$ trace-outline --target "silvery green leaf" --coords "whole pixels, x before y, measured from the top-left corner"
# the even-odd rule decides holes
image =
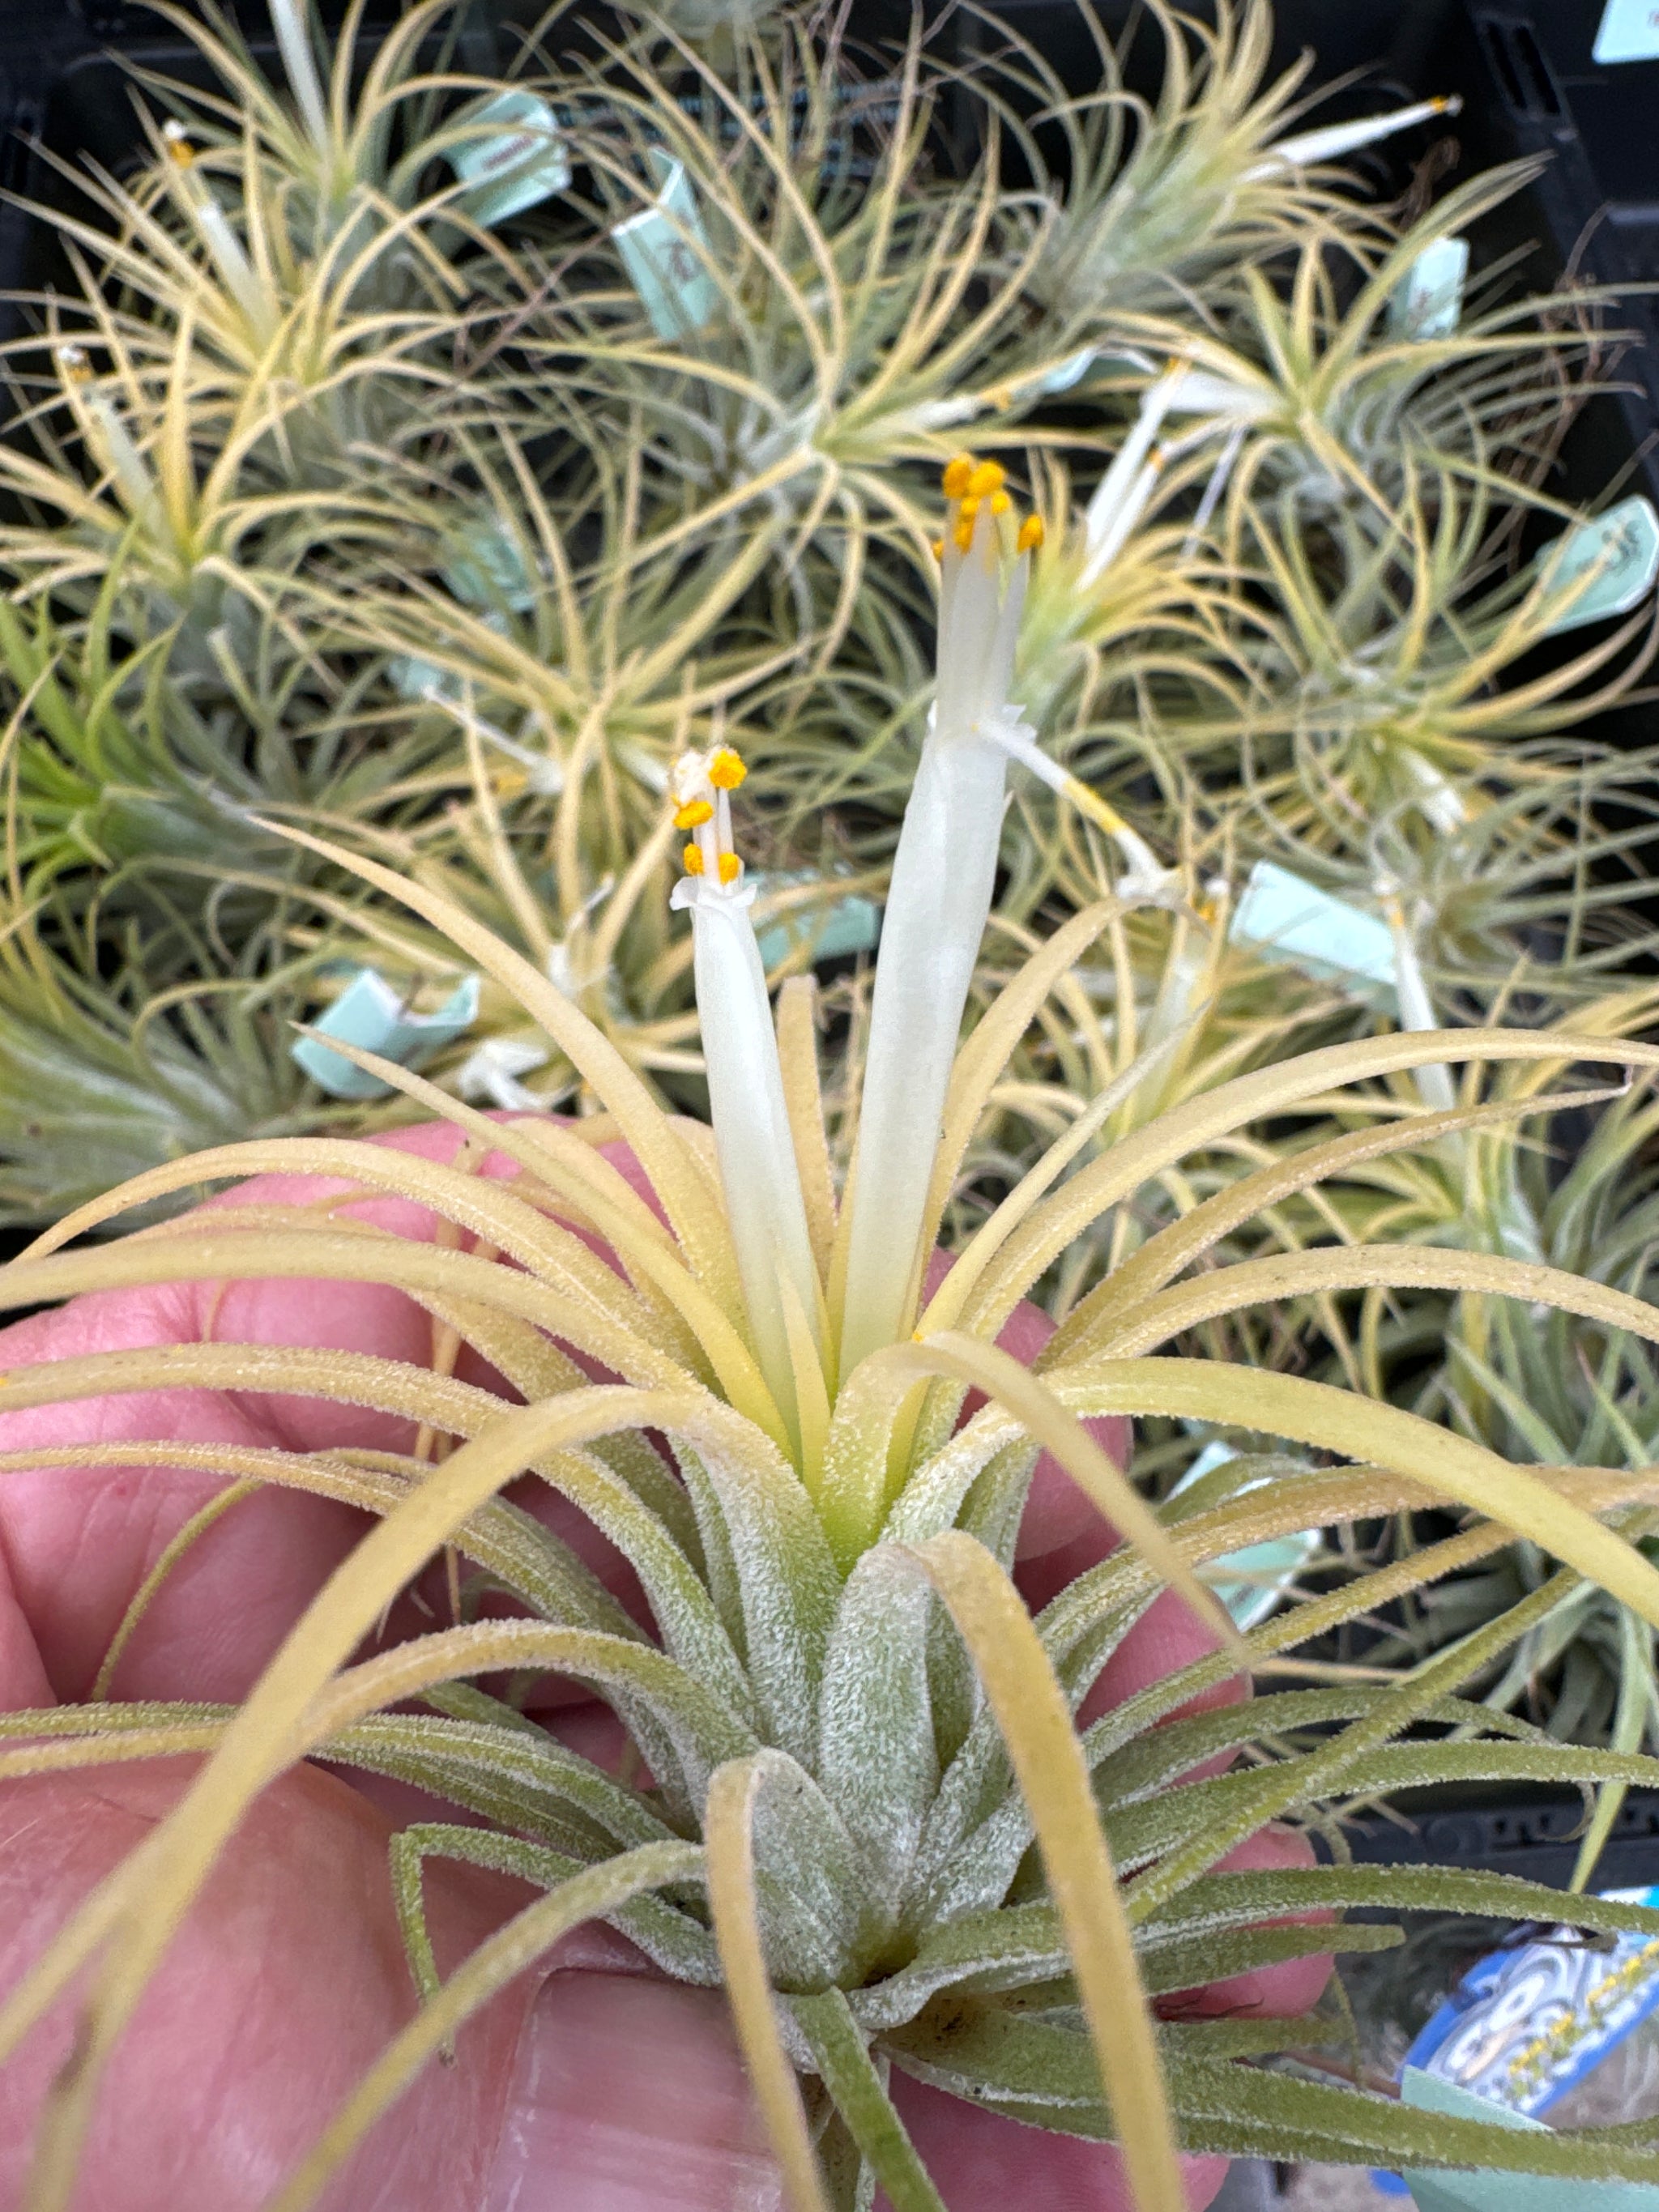
[[[866,1881],[856,1846],[836,1809],[810,1773],[781,1750],[762,1749],[757,1755],[763,1774],[753,1806],[754,1865],[763,1940],[775,1984],[783,1989],[816,1988],[860,1978],[865,1951],[876,1930],[866,1905]]]
[[[740,1599],[744,1626],[743,1655],[764,1738],[810,1766],[816,1753],[816,1718],[825,1647],[839,1595],[839,1581],[823,1529],[798,1476],[778,1457],[764,1481],[757,1479],[753,1465],[717,1449],[705,1435],[695,1448],[700,1471],[718,1503]]]
[[[614,1848],[630,1848],[657,1841],[680,1840],[645,1799],[598,1766],[540,1731],[529,1734],[483,1723],[419,1714],[392,1714],[364,1720],[330,1740],[323,1756],[400,1778],[481,1813],[492,1811],[486,1797],[502,1805],[504,1823],[537,1834],[544,1820],[574,1811]]]
[[[825,1658],[820,1709],[817,1773],[867,1863],[871,1892],[896,1918],[908,1880],[918,1839],[938,1782],[933,1717],[929,1698],[927,1638],[933,1591],[909,1559],[893,1547],[881,1545],[861,1557],[844,1588]]]

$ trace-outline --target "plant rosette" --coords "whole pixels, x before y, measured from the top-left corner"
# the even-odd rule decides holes
[[[962,455],[945,470],[937,693],[902,832],[875,975],[853,1164],[838,1194],[820,1106],[811,981],[769,1000],[737,839],[744,765],[729,745],[684,755],[672,778],[712,1115],[709,1130],[664,1112],[617,1048],[541,972],[436,892],[331,848],[331,857],[448,935],[577,1068],[598,1111],[583,1123],[493,1120],[343,1039],[334,1048],[460,1133],[454,1155],[319,1138],[236,1145],[152,1170],[62,1221],[0,1276],[13,1310],[102,1291],[197,1316],[191,1334],[22,1361],[5,1378],[8,1416],[90,1401],[141,1408],[120,1443],[15,1426],[5,1468],[180,1468],[233,1484],[283,1485],[373,1512],[238,1703],[45,1705],[5,1718],[7,1778],[191,1753],[191,1778],[76,1907],[0,2009],[1,2051],[74,1994],[76,2035],[40,2118],[27,2203],[67,2208],[104,2085],[155,1974],[227,1850],[314,1757],[390,1775],[468,1815],[398,1828],[391,1889],[421,1999],[267,2203],[276,2212],[313,2203],[382,2114],[487,2005],[579,1925],[606,1921],[672,1980],[722,1989],[791,2206],[934,2210],[945,2201],[889,2088],[894,2069],[976,2109],[1120,2151],[1127,2197],[1143,2212],[1180,2212],[1182,2149],[1655,2180],[1659,2156],[1614,2131],[1554,2137],[1412,2109],[1338,2080],[1331,2019],[1159,2015],[1160,1997],[1389,1936],[1308,1918],[1378,1902],[1650,1931],[1644,1909],[1444,1871],[1226,1863],[1277,1823],[1395,1788],[1461,1776],[1650,1781],[1655,1761],[1555,1745],[1456,1694],[1582,1577],[1659,1625],[1659,1576],[1626,1531],[1655,1496],[1648,1470],[1523,1467],[1408,1413],[1304,1378],[1161,1352],[1206,1320],[1261,1304],[1405,1284],[1547,1304],[1653,1342],[1659,1313],[1609,1286],[1494,1254],[1338,1244],[1209,1265],[1232,1226],[1358,1163],[1442,1140],[1492,1109],[1397,1110],[1374,1079],[1430,1066],[1606,1057],[1599,1040],[1489,1029],[1366,1038],[1235,1078],[1096,1148],[1095,1133],[1170,1048],[1160,1042],[1086,1104],[933,1280],[927,1263],[961,1165],[1008,1054],[1118,908],[1104,901],[1042,940],[967,1037],[958,1036],[993,892],[1007,765],[1037,750],[1008,693],[1025,582],[1042,532],[1018,520],[1000,468]],[[1305,1640],[1501,1548],[1520,1532],[1559,1563],[1543,1589],[1410,1675],[1194,1704]],[[1324,1111],[1338,1091],[1359,1125],[1196,1201],[1098,1279],[1038,1350],[998,1340],[1075,1238],[1192,1153],[1263,1116]],[[1287,1533],[1402,1510],[1441,1503],[1473,1517],[1452,1539],[1241,1634],[1205,1583],[1206,1565]],[[1200,1488],[1156,1511],[1083,1424],[1143,1415],[1249,1430],[1330,1457],[1218,1503]],[[1027,1600],[1013,1571],[1038,1452],[1125,1540]],[[435,1857],[516,1875],[540,1893],[441,1972],[422,1875]],[[1172,1591],[1210,1634],[1207,1647],[1097,1714],[1090,1698],[1159,1596]],[[314,1426],[177,1440],[158,1391],[309,1401]],[[526,1686],[556,1675],[586,1686],[627,1739],[619,1771],[565,1744],[521,1710]],[[274,1205],[255,1175],[321,1176],[437,1219],[425,1240],[325,1203]],[[212,1208],[112,1243],[65,1249],[131,1206],[218,1180],[244,1183]],[[451,1620],[375,1649],[377,1626],[447,1555]],[[295,1341],[294,1285],[358,1317],[344,1349]],[[623,1556],[650,1626],[593,1573],[584,1521]],[[565,1501],[552,1526],[502,1494],[526,1477]],[[398,1347],[362,1330],[387,1292],[411,1318]],[[198,1512],[155,1564],[134,1619],[201,1528]],[[1659,1048],[1620,1040],[1622,1064],[1659,1066]]]

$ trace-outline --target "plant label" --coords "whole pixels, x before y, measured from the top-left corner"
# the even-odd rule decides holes
[[[1388,319],[1390,332],[1397,337],[1418,340],[1447,337],[1455,332],[1461,315],[1470,251],[1468,240],[1449,237],[1434,240],[1417,256],[1390,297]]]
[[[671,342],[687,337],[708,323],[719,305],[720,291],[710,272],[710,251],[694,191],[683,164],[653,148],[650,156],[662,182],[653,203],[616,228],[612,236],[657,336]]]
[[[1592,571],[1597,572],[1577,591],[1569,605],[1546,626],[1546,635],[1553,635],[1631,611],[1648,594],[1659,574],[1659,515],[1648,498],[1638,494],[1621,501],[1601,515],[1580,524],[1541,550],[1538,561],[1539,571],[1548,575],[1551,595],[1564,594]]]
[[[1659,0],[1607,0],[1593,47],[1592,57],[1597,64],[1615,64],[1659,58]]]
[[[471,187],[461,201],[469,214],[483,225],[493,225],[568,188],[572,178],[571,166],[553,108],[545,100],[526,90],[507,89],[489,100],[469,118],[469,135],[449,158],[456,176]]]
[[[1391,1004],[1395,1000],[1396,969],[1393,934],[1384,921],[1332,895],[1269,860],[1255,862],[1229,924],[1229,940],[1242,942],[1266,959],[1297,965],[1310,975],[1338,983],[1357,995]]]
[[[1322,1547],[1322,1531],[1314,1529],[1262,1541],[1220,1556],[1206,1565],[1205,1578],[1242,1633],[1257,1626],[1274,1611],[1298,1571]],[[1206,1445],[1170,1494],[1176,1497],[1218,1467],[1240,1456],[1236,1449],[1218,1439]],[[1240,1484],[1235,1494],[1243,1494],[1259,1484],[1248,1481]]]
[[[406,1000],[371,968],[362,968],[312,1027],[316,1033],[299,1038],[291,1048],[291,1058],[326,1094],[336,1098],[362,1100],[389,1095],[392,1086],[329,1048],[323,1040],[330,1036],[401,1065],[416,1067],[463,1035],[477,1018],[480,987],[477,976],[465,977],[441,1007],[429,1015],[408,1012]]]
[[[784,912],[765,917],[757,931],[757,945],[763,965],[769,972],[800,947],[810,947],[812,964],[873,950],[880,934],[881,910],[875,902],[862,894],[848,893],[829,904],[821,901],[794,905]],[[816,871],[793,871],[775,873],[757,872],[748,878],[763,901],[769,894],[826,882]]]

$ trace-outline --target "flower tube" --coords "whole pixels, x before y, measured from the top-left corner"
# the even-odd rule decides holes
[[[158,500],[158,488],[144,459],[108,396],[94,376],[84,349],[77,343],[65,343],[57,348],[57,361],[73,407],[94,455],[108,473],[121,503],[136,520],[147,518]]]
[[[766,979],[749,912],[755,897],[733,845],[730,797],[747,773],[738,755],[720,745],[708,753],[688,751],[675,763],[671,781],[676,827],[690,834],[671,903],[692,914],[696,988],[721,1182],[756,1356],[786,1423],[799,1437],[796,1359],[805,1333],[820,1365],[823,1359],[822,1294],[813,1256],[787,1107]]]
[[[1030,554],[1042,537],[1037,517],[1015,526],[1001,467],[961,454],[944,471],[949,506],[945,534],[935,549],[941,564],[937,696],[896,854],[877,966],[852,1197],[840,1364],[841,1374],[907,1331],[917,1288],[927,1194],[967,994],[992,902],[1011,743],[1030,737],[1008,695]]]
[[[162,138],[178,180],[183,200],[217,272],[260,343],[268,343],[277,320],[274,302],[255,273],[230,221],[212,191],[196,170],[196,151],[185,126],[173,118],[162,125]]]
[[[1442,115],[1456,115],[1463,104],[1458,95],[1436,96],[1390,112],[1346,123],[1323,126],[1291,136],[1269,147],[1261,161],[1246,172],[1245,182],[1255,182],[1292,170],[1334,161],[1397,132]]]

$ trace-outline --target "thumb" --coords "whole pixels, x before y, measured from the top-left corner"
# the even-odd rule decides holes
[[[74,2212],[257,2212],[318,2136],[357,2080],[413,2012],[416,2001],[393,1909],[385,1816],[359,1793],[319,1769],[292,1771],[257,1802],[220,1861],[124,2033],[101,2088],[74,2200]],[[720,1997],[635,1974],[636,1954],[602,1928],[580,1929],[461,2031],[453,2067],[433,2064],[376,2126],[319,2199],[321,2212],[719,2212],[778,2203],[777,2185]],[[170,1810],[188,1778],[181,1762],[14,1784],[0,1862],[0,1984],[14,1985],[86,1893]],[[76,2005],[68,2000],[43,2021],[6,2067],[0,2098],[0,2205],[22,2202],[34,2132],[54,2080],[75,2045]],[[444,1973],[532,1893],[500,1877],[436,1861],[427,1868],[428,1919]]]

